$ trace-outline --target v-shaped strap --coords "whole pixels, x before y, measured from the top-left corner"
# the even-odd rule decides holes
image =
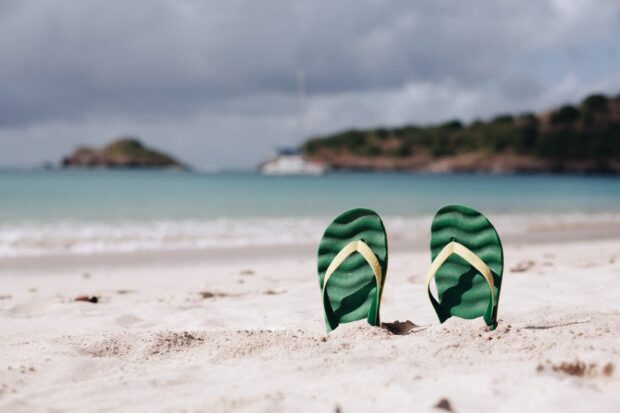
[[[379,303],[382,278],[382,271],[380,263],[372,250],[363,240],[357,240],[351,242],[341,249],[331,262],[326,271],[323,281],[323,287],[322,292],[324,305],[327,305],[325,298],[327,284],[329,280],[338,267],[353,253],[358,252],[367,262],[373,271],[376,281],[377,286],[375,299],[377,304]]]
[[[493,308],[495,304],[494,289],[494,282],[491,270],[489,268],[475,253],[463,245],[455,241],[450,241],[440,252],[432,263],[427,274],[426,281],[426,286],[430,298],[433,304],[439,305],[438,301],[433,296],[430,290],[430,284],[436,273],[446,260],[453,254],[455,254],[461,257],[471,265],[484,277],[490,287],[491,303]]]

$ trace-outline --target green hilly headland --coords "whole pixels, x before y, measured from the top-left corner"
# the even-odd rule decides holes
[[[186,167],[180,162],[169,155],[145,146],[136,138],[130,137],[124,137],[116,140],[107,145],[102,148],[78,147],[69,155],[62,160],[61,165],[65,167],[91,168],[95,167],[116,168],[164,168],[185,169]]]
[[[335,169],[368,170],[411,170],[435,172],[558,172],[595,173],[620,173],[620,95],[611,97],[600,94],[592,94],[576,105],[565,105],[544,113],[503,114],[486,121],[475,121],[467,125],[457,120],[429,126],[408,125],[390,128],[377,128],[365,130],[348,130],[325,136],[312,138],[303,145],[303,152],[306,159],[323,162]]]

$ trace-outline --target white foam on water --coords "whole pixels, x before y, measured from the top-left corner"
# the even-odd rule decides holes
[[[78,222],[68,221],[48,223],[31,222],[0,225],[0,257],[18,257],[56,255],[82,255],[106,253],[129,253],[141,251],[163,251],[193,249],[237,248],[248,246],[267,246],[317,244],[331,218],[312,218],[181,220],[164,220],[144,222]],[[599,225],[620,225],[620,214],[595,214],[572,213],[568,214],[497,214],[488,216],[501,234],[526,233],[533,230]],[[411,217],[384,217],[389,239],[397,242],[417,239],[427,236],[433,216]]]
[[[263,246],[307,243],[317,239],[321,234],[316,221],[305,219],[268,219],[246,221],[218,219],[219,220],[199,221],[188,220],[180,221],[127,222],[116,223],[92,222],[61,222],[49,224],[28,223],[24,224],[0,226],[0,257],[12,257],[69,254],[126,253],[141,251],[222,248],[234,248],[246,246]]]

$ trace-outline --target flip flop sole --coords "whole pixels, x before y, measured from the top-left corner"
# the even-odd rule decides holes
[[[495,307],[491,305],[489,287],[484,277],[475,268],[462,258],[457,255],[451,255],[437,271],[435,280],[440,306],[438,313],[441,323],[451,316],[467,319],[474,319],[482,316],[493,329],[496,323],[497,311],[503,271],[503,252],[500,239],[495,229],[486,217],[476,210],[460,205],[449,205],[440,209],[434,217],[431,229],[431,255],[433,261],[442,249],[452,241],[462,244],[482,259],[492,272],[494,287]]]
[[[358,208],[347,211],[340,215],[327,227],[318,248],[318,266],[319,284],[322,292],[326,272],[330,264],[341,250],[351,242],[360,240],[367,244],[375,255],[380,265],[382,273],[381,285],[377,286],[375,276],[372,269],[364,257],[356,252],[348,256],[333,273],[327,286],[327,299],[331,307],[325,311],[327,330],[331,331],[340,324],[367,318],[370,324],[377,325],[379,321],[380,300],[376,302],[377,287],[379,290],[379,298],[381,295],[387,270],[387,237],[383,223],[378,215],[373,211],[368,209]]]

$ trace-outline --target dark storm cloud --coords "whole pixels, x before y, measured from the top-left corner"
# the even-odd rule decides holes
[[[192,117],[196,128],[212,126],[212,119],[232,137],[246,125],[271,135],[278,120],[291,123],[295,115],[295,73],[302,67],[307,74],[311,108],[307,127],[316,132],[351,125],[408,121],[428,121],[446,117],[484,115],[487,111],[545,105],[576,91],[570,80],[571,67],[550,74],[544,61],[547,50],[573,50],[597,42],[612,48],[618,28],[620,6],[615,1],[486,1],[473,3],[452,1],[237,1],[146,0],[138,1],[47,0],[17,1],[0,1],[0,130],[0,138],[37,135],[27,131],[47,123],[70,125],[92,132],[116,115],[132,126],[162,121],[172,130]],[[607,77],[615,74],[620,66],[609,55]],[[235,127],[224,125],[228,117]]]
[[[325,94],[349,91],[398,87],[409,81],[436,81],[449,80],[472,87],[484,82],[511,63],[511,58],[535,41],[529,30],[539,30],[536,24],[554,16],[555,11],[543,2],[528,6],[520,2],[489,2],[483,7],[456,2],[419,2],[414,8],[409,1],[392,2],[374,1],[361,3],[357,1],[323,2],[251,1],[203,2],[150,0],[123,2],[97,1],[47,1],[9,2],[1,9],[0,48],[3,69],[0,73],[0,122],[4,125],[21,125],[51,119],[75,119],[90,113],[170,113],[191,111],[206,107],[222,108],[227,100],[264,93],[290,93],[297,68],[305,67],[314,93]]]

